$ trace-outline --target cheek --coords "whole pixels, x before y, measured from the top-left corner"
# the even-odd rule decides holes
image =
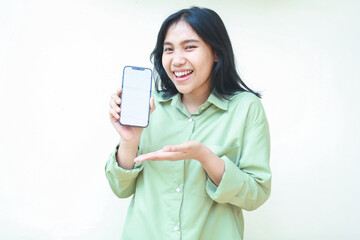
[[[167,57],[164,55],[162,57],[162,64],[165,69],[167,69],[169,65],[169,61]]]
[[[171,78],[171,72],[169,60],[165,57],[162,57],[162,63],[163,67],[165,70],[169,78]]]

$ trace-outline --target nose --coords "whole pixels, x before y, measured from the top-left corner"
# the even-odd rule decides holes
[[[178,67],[184,65],[186,62],[186,60],[182,53],[178,51],[175,51],[173,55],[173,57],[172,62],[173,66]]]

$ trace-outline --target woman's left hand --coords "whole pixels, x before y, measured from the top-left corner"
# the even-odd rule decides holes
[[[166,146],[162,149],[155,152],[148,153],[143,155],[141,155],[134,159],[134,162],[138,162],[150,160],[153,161],[161,161],[168,160],[173,161],[189,159],[195,159],[201,161],[201,156],[203,156],[203,152],[206,147],[204,145],[197,141],[189,141],[178,145],[172,145]]]
[[[166,146],[162,149],[157,151],[141,155],[134,159],[134,162],[151,161],[162,161],[166,160],[175,161],[189,159],[194,159],[199,161],[210,178],[217,186],[220,182],[225,171],[225,165],[224,161],[214,154],[211,150],[201,143],[197,141],[189,141],[178,145],[172,145]]]

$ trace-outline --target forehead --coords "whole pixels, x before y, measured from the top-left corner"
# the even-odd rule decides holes
[[[164,41],[169,42],[175,43],[178,42],[183,42],[184,40],[191,39],[199,40],[200,41],[201,39],[195,31],[186,21],[182,20],[180,21],[175,23],[170,26],[167,31]]]

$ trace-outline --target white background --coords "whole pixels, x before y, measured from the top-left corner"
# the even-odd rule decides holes
[[[118,138],[108,119],[108,102],[111,94],[120,86],[123,65],[152,67],[149,58],[161,23],[168,15],[180,9],[194,5],[209,7],[217,11],[227,26],[233,45],[240,75],[251,87],[263,93],[263,103],[271,126],[272,148],[271,163],[273,174],[272,196],[263,206],[252,212],[245,212],[245,239],[264,239],[281,240],[304,239],[360,239],[360,209],[359,205],[360,135],[360,52],[359,1],[291,0],[222,1],[210,0],[176,1],[68,0],[62,1],[28,0],[1,0],[0,6],[0,239],[119,239],[124,221],[129,199],[118,199],[111,191],[104,174],[104,165]]]

